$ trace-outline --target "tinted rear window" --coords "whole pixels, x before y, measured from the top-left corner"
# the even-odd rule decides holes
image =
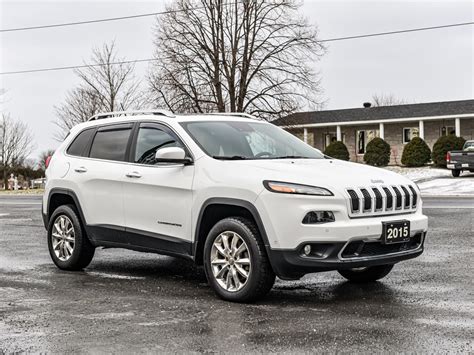
[[[126,129],[120,129],[112,130],[98,131],[94,138],[91,149],[90,154],[90,158],[120,161],[126,161],[125,153],[126,155],[127,146],[131,130],[130,127]]]
[[[87,154],[86,149],[95,130],[96,129],[89,129],[82,131],[74,140],[67,150],[68,155],[79,156],[86,156]]]

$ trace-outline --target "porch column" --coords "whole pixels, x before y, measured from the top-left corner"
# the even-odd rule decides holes
[[[303,136],[303,140],[306,144],[308,140],[308,133],[307,128],[304,128]]]
[[[336,140],[338,141],[342,141],[342,139],[341,126],[339,125],[337,125],[336,130]]]
[[[424,137],[424,121],[420,120],[419,123],[419,138],[424,139],[422,140],[426,139]]]
[[[384,123],[379,123],[379,136],[381,139],[385,139],[384,136]]]
[[[462,136],[461,135],[460,118],[455,118],[455,135],[458,137]]]

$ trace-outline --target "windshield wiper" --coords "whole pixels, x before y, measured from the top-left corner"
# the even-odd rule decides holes
[[[286,156],[281,156],[271,157],[271,159],[311,159],[308,157],[293,155],[288,155]]]
[[[248,159],[247,157],[243,156],[233,155],[235,156],[213,156],[214,159],[225,160],[244,160]]]

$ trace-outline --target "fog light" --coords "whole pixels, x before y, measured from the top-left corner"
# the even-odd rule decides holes
[[[333,222],[335,221],[335,217],[332,211],[312,211],[308,213],[307,213],[302,222],[304,224],[319,224]]]
[[[310,245],[306,245],[304,248],[304,253],[306,256],[310,255],[311,251],[311,247]]]

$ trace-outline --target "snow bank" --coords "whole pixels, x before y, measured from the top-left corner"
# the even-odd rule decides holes
[[[402,175],[417,183],[423,196],[474,196],[474,174],[465,172],[458,178],[453,178],[450,170],[444,169],[425,167],[416,168],[396,167],[387,167],[387,169]]]
[[[441,196],[445,195],[454,196],[467,196],[469,195],[474,196],[474,174],[467,174],[458,178],[447,178],[437,179],[418,184],[419,187],[423,196]]]
[[[427,167],[411,168],[394,166],[386,167],[387,169],[404,176],[415,182],[421,182],[438,178],[451,177],[451,171],[447,169],[444,169]]]

